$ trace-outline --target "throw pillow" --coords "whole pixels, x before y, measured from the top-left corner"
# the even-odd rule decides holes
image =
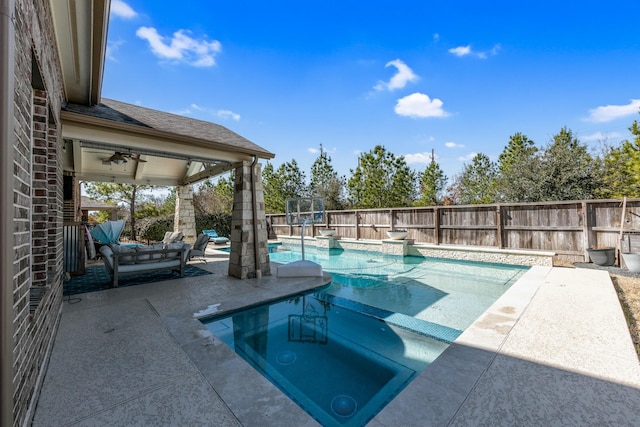
[[[180,241],[178,242],[170,243],[165,246],[165,249],[182,249],[184,245],[184,242]],[[167,258],[174,258],[179,256],[180,252],[167,252]]]

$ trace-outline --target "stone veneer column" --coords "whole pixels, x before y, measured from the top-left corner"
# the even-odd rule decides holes
[[[264,196],[260,165],[256,163],[254,170],[256,185],[255,191],[256,195],[256,205],[257,217],[254,219],[253,193],[252,189],[251,162],[244,162],[235,168],[234,198],[231,229],[231,251],[229,260],[228,275],[239,279],[254,278],[260,275],[270,275],[270,265],[264,201]],[[254,220],[257,225],[258,239],[258,247],[256,248],[254,236]],[[255,256],[258,250],[260,265],[256,267]],[[257,270],[261,273],[256,274]]]
[[[184,235],[184,241],[187,243],[194,243],[196,239],[196,233],[195,212],[193,202],[193,190],[191,186],[176,186],[176,201],[174,221],[174,231],[181,231]]]

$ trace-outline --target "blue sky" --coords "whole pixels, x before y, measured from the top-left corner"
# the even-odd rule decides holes
[[[638,29],[639,1],[563,1],[517,2],[443,1],[366,2],[326,0],[319,2],[112,0],[102,96],[221,124],[276,154],[273,165],[295,159],[307,176],[321,146],[330,154],[335,169],[344,176],[357,166],[358,155],[380,144],[397,156],[403,155],[414,170],[423,172],[434,149],[437,160],[450,180],[479,151],[496,160],[514,133],[522,132],[542,147],[565,125],[583,142],[596,149],[604,139],[613,144],[630,137],[628,128],[640,115],[640,33]]]

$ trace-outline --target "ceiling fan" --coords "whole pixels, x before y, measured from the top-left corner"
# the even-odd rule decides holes
[[[140,155],[136,155],[131,153],[121,152],[115,152],[109,157],[102,159],[102,163],[107,165],[111,163],[118,164],[118,165],[123,164],[128,162],[128,160],[132,160],[138,162],[148,162],[140,157]]]

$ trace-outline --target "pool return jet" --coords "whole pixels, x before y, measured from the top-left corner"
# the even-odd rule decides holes
[[[301,225],[301,246],[302,260],[292,262],[278,266],[276,273],[276,277],[322,277],[323,273],[322,266],[312,261],[305,260],[305,252],[304,241],[306,225],[310,223],[313,224],[323,224],[326,216],[325,214],[323,198],[295,198],[287,199],[286,204],[286,216],[288,225]]]

